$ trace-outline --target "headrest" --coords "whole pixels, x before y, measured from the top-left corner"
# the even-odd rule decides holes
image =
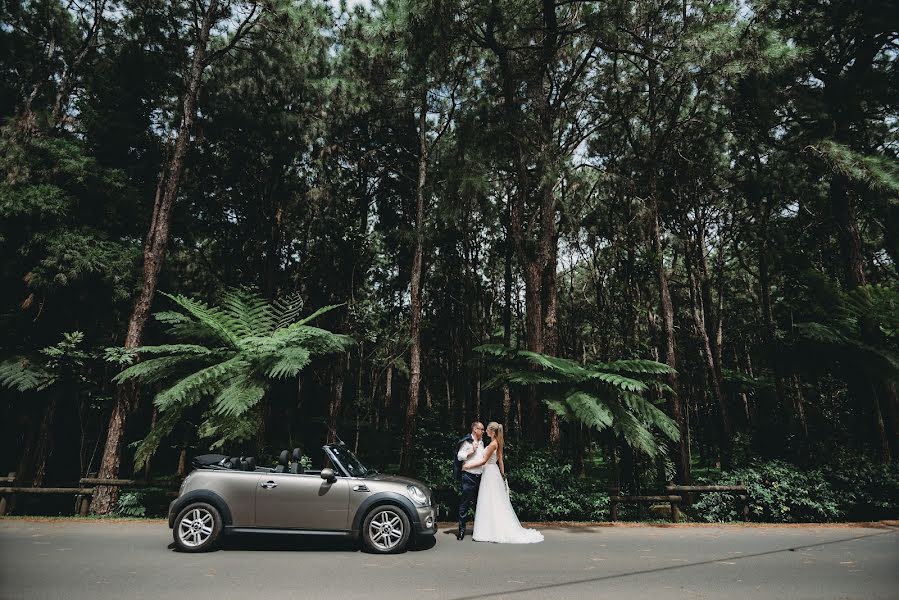
[[[245,464],[246,465],[245,470],[250,471],[255,471],[256,467],[256,461],[255,457],[247,457]]]
[[[237,470],[241,470],[241,462],[239,457],[234,457],[229,460],[228,466],[232,469]]]
[[[284,466],[288,465],[289,457],[289,451],[287,450],[283,450],[280,454],[278,460],[279,464]]]
[[[294,448],[292,452],[292,456],[295,462],[299,462],[300,461],[302,457],[302,453],[301,448],[297,447],[295,448]]]

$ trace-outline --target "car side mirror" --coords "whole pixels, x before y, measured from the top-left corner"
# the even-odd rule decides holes
[[[321,470],[321,478],[329,482],[332,482],[336,480],[336,475],[333,469],[329,468],[325,468]]]

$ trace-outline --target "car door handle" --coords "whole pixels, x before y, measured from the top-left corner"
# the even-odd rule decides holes
[[[368,487],[365,485],[354,485],[352,489],[353,491],[360,492],[366,492],[370,491]]]
[[[265,489],[269,489],[277,487],[276,483],[272,481],[266,481],[268,482],[261,483],[260,486],[261,487]]]

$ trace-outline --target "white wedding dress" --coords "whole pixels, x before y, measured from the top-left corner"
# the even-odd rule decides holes
[[[521,544],[542,542],[545,538],[539,531],[522,527],[512,507],[507,489],[497,464],[497,456],[495,452],[485,464],[479,487],[472,540],[488,542]]]

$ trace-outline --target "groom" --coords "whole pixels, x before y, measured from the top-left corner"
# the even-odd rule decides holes
[[[457,535],[458,540],[464,539],[469,506],[476,502],[483,466],[462,470],[462,464],[469,460],[479,459],[483,456],[485,447],[483,438],[485,427],[480,421],[474,421],[472,425],[471,433],[457,442],[457,451],[454,463],[454,473],[461,473],[461,496],[459,508],[459,527]]]

